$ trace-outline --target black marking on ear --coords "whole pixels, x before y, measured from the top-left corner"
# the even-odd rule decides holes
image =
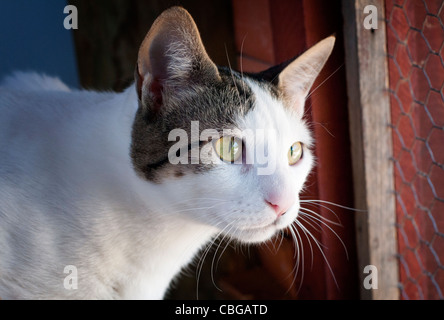
[[[279,84],[279,75],[290,63],[294,61],[297,57],[294,57],[278,65],[271,67],[270,68],[260,72],[256,73],[245,73],[247,76],[251,78],[260,82],[267,82],[272,84],[276,86]]]
[[[163,103],[163,99],[162,95],[163,87],[162,83],[160,79],[153,79],[149,86],[150,86],[149,90],[153,96],[152,105],[152,111],[156,113],[160,111],[161,108]]]

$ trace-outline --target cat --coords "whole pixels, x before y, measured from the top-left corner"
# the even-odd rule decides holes
[[[72,90],[56,78],[30,73],[16,73],[3,80],[0,90],[0,299],[163,299],[173,280],[214,237],[222,236],[246,243],[262,243],[296,221],[300,206],[299,195],[314,163],[313,142],[308,125],[303,118],[305,100],[312,85],[333,49],[335,36],[324,39],[297,58],[260,73],[243,73],[215,65],[206,53],[196,25],[189,13],[181,7],[172,7],[161,14],[155,21],[141,44],[136,65],[134,84],[120,93]],[[262,148],[275,154],[275,167],[268,174],[257,174],[264,164],[246,160],[255,158],[252,152]],[[268,130],[275,133],[275,139],[246,139],[236,134],[247,129],[256,132]],[[193,137],[192,126],[198,121],[198,141],[171,135],[174,129]],[[200,140],[205,129],[221,135]]]

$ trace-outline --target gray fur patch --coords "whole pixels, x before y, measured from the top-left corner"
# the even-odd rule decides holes
[[[209,79],[204,76],[199,79],[195,76],[188,87],[163,93],[163,104],[159,111],[155,113],[151,112],[150,101],[140,101],[138,110],[133,124],[131,154],[134,167],[137,173],[148,180],[159,183],[165,178],[179,178],[188,173],[200,173],[211,169],[213,165],[204,163],[192,164],[190,158],[188,164],[171,164],[168,159],[168,151],[175,142],[167,140],[169,133],[174,129],[184,129],[191,138],[191,121],[199,121],[199,134],[206,129],[214,129],[220,132],[224,129],[233,129],[237,127],[236,120],[245,116],[254,106],[255,98],[250,87],[242,80],[239,74],[226,68],[219,68],[220,79]],[[205,142],[189,141],[189,148],[202,148]]]

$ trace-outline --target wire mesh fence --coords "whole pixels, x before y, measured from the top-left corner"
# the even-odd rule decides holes
[[[444,0],[387,0],[386,6],[387,50],[388,54],[389,82],[393,144],[393,159],[395,171],[395,186],[398,244],[398,253],[400,272],[399,285],[402,299],[444,299]]]

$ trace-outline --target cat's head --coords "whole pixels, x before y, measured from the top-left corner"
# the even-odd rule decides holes
[[[195,23],[189,14],[182,8],[174,7],[164,12],[154,23],[140,47],[135,77],[139,106],[133,126],[131,154],[134,167],[138,174],[149,183],[156,183],[169,200],[169,207],[162,209],[200,223],[210,225],[223,234],[247,242],[258,242],[267,240],[280,230],[288,226],[296,219],[299,209],[299,194],[314,163],[311,149],[312,139],[303,117],[305,100],[312,85],[331,52],[334,44],[334,36],[323,40],[296,59],[258,74],[245,74],[223,67],[217,67],[211,60],[205,50]]]

